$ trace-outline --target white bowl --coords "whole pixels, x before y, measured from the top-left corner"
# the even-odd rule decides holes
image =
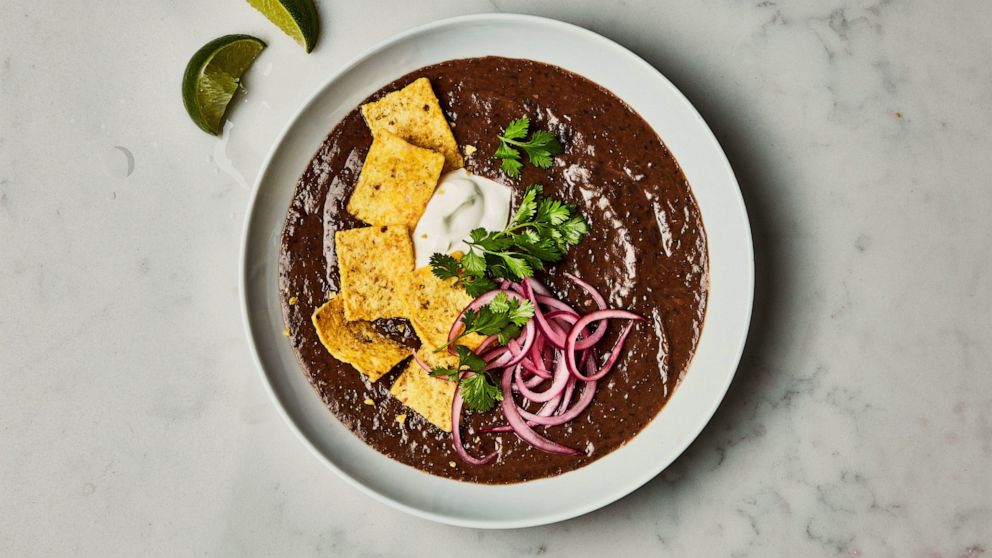
[[[337,474],[372,497],[417,516],[455,525],[485,528],[508,528],[540,525],[571,518],[607,505],[638,488],[674,461],[702,430],[722,400],[737,367],[747,333],[753,296],[753,254],[746,212],[733,171],[715,137],[687,99],[660,73],[626,48],[590,31],[554,20],[520,15],[495,14],[460,17],[431,23],[396,36],[367,52],[330,79],[297,113],[275,143],[259,173],[244,231],[241,290],[246,329],[259,367],[275,401],[305,443]],[[695,356],[684,379],[657,417],[628,444],[587,466],[560,476],[507,486],[478,485],[432,476],[378,454],[341,425],[311,388],[284,336],[277,282],[281,229],[298,178],[330,129],[371,92],[412,70],[446,60],[487,55],[528,58],[566,68],[601,84],[633,107],[658,133],[682,166],[699,204],[708,239],[710,264],[710,292],[704,327]]]

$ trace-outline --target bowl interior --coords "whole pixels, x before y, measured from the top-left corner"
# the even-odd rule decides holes
[[[248,332],[260,368],[274,398],[303,439],[334,470],[372,496],[411,513],[441,522],[474,527],[504,528],[544,524],[580,515],[616,500],[645,483],[672,462],[698,434],[717,408],[734,374],[747,332],[753,291],[753,257],[747,217],[735,178],[722,150],[701,117],[675,87],[648,64],[619,45],[589,31],[560,22],[528,16],[484,15],[443,20],[399,35],[367,53],[330,80],[303,106],[276,142],[260,172],[246,224],[242,268],[243,311]],[[709,304],[698,350],[685,379],[653,422],[625,446],[583,468],[561,476],[508,486],[477,485],[431,476],[383,456],[356,438],[329,412],[307,382],[284,335],[278,292],[278,257],[283,219],[298,178],[328,131],[367,95],[399,76],[420,67],[450,59],[487,55],[527,58],[560,66],[601,84],[632,106],[659,134],[682,166],[699,204],[707,234],[711,266]]]

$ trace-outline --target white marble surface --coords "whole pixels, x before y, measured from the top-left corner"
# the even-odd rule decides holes
[[[833,0],[786,1],[620,2],[455,1],[426,3],[321,1],[323,37],[309,57],[240,2],[43,2],[4,0],[0,37],[0,556],[260,555],[313,556],[448,555],[468,550],[498,557],[528,555],[843,556],[971,557],[992,553],[992,225],[992,64],[992,5],[987,0],[858,2]],[[637,51],[680,86],[714,128],[738,173],[754,224],[759,281],[753,331],[737,380],[715,419],[683,457],[647,486],[612,506],[570,522],[526,531],[484,532],[441,526],[406,516],[367,498],[334,476],[299,443],[269,400],[250,360],[240,321],[236,282],[238,246],[249,190],[262,157],[291,112],[333,71],[375,42],[413,25],[453,15],[494,10],[536,13],[587,26]],[[253,32],[271,43],[252,71],[225,144],[190,125],[179,100],[178,79],[189,55],[206,40],[227,32]],[[133,173],[122,149],[133,153]]]

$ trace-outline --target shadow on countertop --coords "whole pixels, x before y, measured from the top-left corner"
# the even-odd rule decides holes
[[[658,504],[707,480],[705,476],[731,458],[736,444],[765,435],[765,427],[756,417],[759,403],[771,388],[775,373],[770,364],[776,340],[782,337],[781,329],[790,310],[786,288],[790,269],[782,258],[789,224],[779,198],[773,176],[776,160],[773,144],[756,137],[757,133],[747,120],[747,115],[732,104],[732,100],[713,93],[723,88],[711,87],[695,68],[678,60],[637,52],[675,84],[694,105],[709,125],[726,153],[739,182],[750,220],[755,254],[755,292],[753,312],[748,338],[738,370],[725,398],[713,418],[686,451],[662,473],[633,493],[613,504],[579,518],[560,524],[564,527],[602,521],[602,516],[636,516],[659,513]]]

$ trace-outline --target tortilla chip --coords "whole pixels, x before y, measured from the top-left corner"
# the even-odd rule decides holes
[[[451,410],[456,383],[448,380],[431,376],[413,359],[393,384],[390,391],[396,399],[419,414],[445,432],[450,432],[452,420]],[[423,347],[418,352],[418,356],[427,364],[432,367],[440,366],[454,368],[459,360],[446,352],[436,353]]]
[[[346,322],[344,315],[344,297],[335,294],[311,316],[321,342],[334,358],[351,365],[374,382],[391,370],[395,365],[410,355],[410,349],[378,333],[369,322],[359,321]]]
[[[404,88],[386,95],[378,101],[366,104],[361,107],[364,118],[373,135],[378,136],[384,129],[417,146],[439,152],[445,156],[444,173],[462,167],[464,163],[453,135],[436,97],[427,78],[419,78]]]
[[[408,318],[424,345],[433,350],[447,343],[449,331],[460,313],[473,299],[463,288],[454,285],[455,279],[442,280],[432,273],[430,266],[425,266],[414,271],[411,276],[406,298],[404,316]],[[471,334],[458,342],[474,350],[484,339],[482,335]]]
[[[405,309],[405,295],[414,265],[413,248],[408,229],[404,226],[375,226],[335,232],[335,239],[344,304],[344,315],[348,321],[359,320],[371,321],[377,319],[403,316]]]
[[[356,217],[372,225],[405,225],[412,230],[417,224],[436,188],[444,162],[444,156],[436,152],[414,146],[388,131],[381,131],[375,137],[365,160],[355,189],[348,203],[347,210]]]

